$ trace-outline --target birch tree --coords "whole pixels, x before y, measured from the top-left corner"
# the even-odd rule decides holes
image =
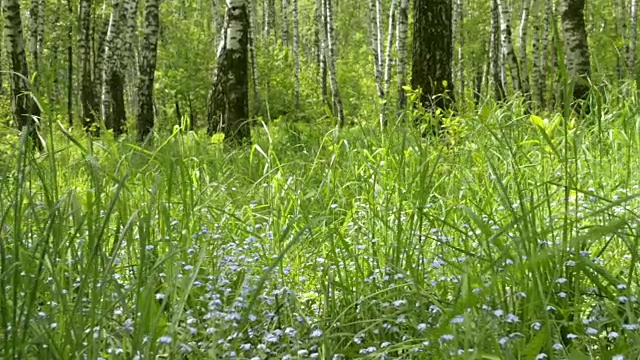
[[[542,21],[542,16],[536,15],[533,19],[533,33],[532,46],[533,64],[531,78],[531,90],[534,100],[540,107],[544,107],[544,87],[541,82],[542,70],[542,64],[544,60],[544,56],[539,55],[543,52],[542,47],[542,28],[540,24]],[[534,14],[538,14],[541,9],[542,0],[532,0],[532,7]]]
[[[249,31],[249,48],[251,60],[251,67],[253,94],[253,107],[254,115],[258,111],[260,102],[259,89],[258,68],[256,51],[255,46],[255,38],[256,20],[256,16],[257,12],[254,6],[255,2],[252,2],[251,6],[248,7],[249,13],[250,22]]]
[[[397,0],[392,0],[390,8],[388,26],[388,32],[387,37],[385,59],[384,82],[382,105],[380,113],[380,118],[379,120],[381,124],[387,124],[386,113],[386,109],[388,101],[388,95],[391,78],[392,64],[392,49],[396,26],[395,22],[397,10]]]
[[[293,24],[293,49],[295,65],[295,108],[299,110],[300,104],[300,60],[299,41],[300,43],[299,26],[298,0],[293,0],[292,8]]]
[[[614,5],[614,12],[619,14],[619,20],[615,22],[616,24],[616,30],[619,35],[620,47],[618,50],[617,63],[617,67],[618,79],[623,79],[627,73],[626,64],[625,57],[628,53],[627,38],[627,8],[625,0],[615,0]]]
[[[214,73],[213,86],[209,101],[208,122],[208,133],[212,134],[221,131],[225,134],[225,138],[232,141],[242,143],[249,141],[251,136],[248,118],[248,37],[249,22],[248,0],[227,0],[223,36],[219,47],[216,68]]]
[[[412,88],[422,90],[420,100],[424,107],[431,110],[440,109],[446,110],[451,109],[453,104],[452,63],[453,50],[452,43],[452,9],[450,0],[415,0],[414,7],[413,48],[412,59]]]
[[[126,113],[124,101],[124,66],[126,62],[124,58],[123,51],[124,42],[123,33],[126,26],[126,15],[122,0],[113,0],[113,6],[106,43],[104,49],[105,55],[102,96],[103,116],[106,127],[113,130],[115,136],[119,136],[125,132],[126,118]]]
[[[528,64],[527,48],[528,42],[528,34],[529,14],[532,0],[523,0],[523,4],[519,32],[519,60],[522,90],[525,96],[528,97],[530,92],[530,88]]]
[[[289,42],[288,21],[288,0],[282,0],[282,42],[284,46],[288,46]]]
[[[0,24],[0,95],[4,95],[4,81],[3,72],[5,69],[3,68],[4,50],[4,44],[2,43],[4,38],[4,24]],[[0,0],[0,19],[4,18],[4,11],[3,0]]]
[[[628,61],[627,66],[631,74],[635,74],[635,60],[636,56],[637,34],[638,5],[638,0],[631,0],[630,19],[631,24],[629,34],[629,43],[627,61]]]
[[[31,0],[29,12],[30,22],[30,27],[29,31],[30,35],[30,39],[29,43],[30,51],[33,62],[33,68],[35,73],[37,74],[34,80],[34,87],[37,88],[41,76],[40,71],[40,67],[43,50],[45,25],[45,0]]]
[[[554,11],[551,0],[545,0],[544,5],[544,17],[543,28],[541,38],[541,50],[538,56],[539,58],[541,71],[539,81],[539,87],[541,91],[540,100],[541,98],[541,105],[543,108],[547,106],[547,74],[549,53],[551,52],[551,48],[549,45],[549,38],[551,31],[551,21]]]
[[[337,79],[336,55],[334,31],[333,18],[333,11],[332,0],[322,0],[323,16],[323,21],[326,32],[325,32],[324,36],[326,40],[325,55],[328,71],[333,103],[337,114],[338,122],[340,126],[345,126],[345,119],[343,106]]]
[[[157,55],[157,49],[159,26],[159,12],[160,0],[145,0],[144,23],[145,30],[141,50],[141,62],[138,86],[138,94],[139,108],[137,116],[137,141],[142,142],[148,138],[153,128],[155,115],[154,110],[154,100],[153,93]]]
[[[381,33],[380,26],[380,0],[369,0],[369,26],[371,42],[371,46],[373,54],[373,64],[376,87],[379,99],[383,99],[382,71],[382,56],[380,38]]]
[[[457,35],[457,75],[460,100],[464,100],[465,87],[464,70],[464,61],[463,50],[465,42],[464,33],[464,9],[463,0],[455,0],[457,9],[457,26],[458,30]]]
[[[82,123],[85,130],[90,132],[97,137],[100,133],[100,129],[96,122],[96,116],[98,109],[93,81],[91,63],[91,14],[92,0],[80,0],[79,17],[79,34],[78,45],[79,49],[80,83],[80,92],[82,111]]]
[[[404,88],[407,84],[407,53],[408,31],[409,0],[400,0],[398,11],[398,24],[396,46],[398,61],[397,78],[398,76],[398,106],[399,110],[404,110],[406,107],[406,94]]]
[[[590,62],[584,16],[585,0],[561,0],[560,7],[565,53],[565,59],[568,73],[571,77],[573,84],[573,95],[575,99],[586,99],[589,91]]]
[[[317,44],[316,46],[318,54],[317,58],[321,88],[321,93],[323,101],[323,104],[328,104],[328,99],[327,78],[328,76],[326,54],[326,24],[324,18],[324,6],[323,0],[315,0],[315,19],[316,25],[315,27],[317,39],[316,38]]]
[[[500,36],[500,20],[499,11],[497,3],[497,0],[491,0],[491,21],[490,44],[489,53],[490,71],[493,87],[494,98],[499,101],[505,100],[506,90],[501,74],[501,69],[504,68],[501,45]]]
[[[522,81],[517,58],[513,47],[511,26],[510,21],[510,14],[508,4],[506,4],[506,0],[497,0],[498,9],[500,18],[501,37],[502,45],[502,52],[509,67],[513,88],[516,93],[523,91]]]
[[[11,68],[12,72],[9,77],[11,88],[11,105],[15,123],[21,130],[27,132],[33,143],[38,149],[43,150],[43,145],[37,131],[41,113],[41,109],[30,93],[29,73],[25,49],[25,43],[22,30],[22,25],[19,0],[3,0],[4,19],[5,19],[4,30],[6,42],[6,50],[11,60]]]

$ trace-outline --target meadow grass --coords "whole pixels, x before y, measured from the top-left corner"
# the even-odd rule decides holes
[[[254,128],[254,146],[231,150],[199,133],[176,131],[143,147],[127,140],[89,139],[79,133],[68,134],[52,121],[43,133],[49,145],[46,154],[36,154],[5,130],[0,171],[0,359],[181,359],[343,359],[366,358],[403,359],[637,359],[640,355],[638,284],[638,240],[640,120],[637,98],[625,89],[609,89],[592,98],[592,113],[580,121],[556,114],[531,118],[518,101],[495,107],[492,103],[450,120],[449,140],[421,137],[419,131],[400,122],[382,129],[362,125],[338,131],[325,122]]]

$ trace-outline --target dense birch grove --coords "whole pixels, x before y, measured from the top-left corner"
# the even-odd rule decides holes
[[[155,0],[133,0],[25,1],[3,0],[0,94],[13,94],[3,98],[7,110],[11,106],[17,126],[33,129],[59,114],[96,138],[106,130],[119,137],[133,130],[142,142],[154,129],[171,129],[175,124],[194,130],[205,127],[210,134],[233,131],[281,118],[310,121],[325,117],[340,127],[364,121],[384,125],[401,121],[407,105],[407,90],[421,90],[420,103],[424,109],[462,110],[477,107],[488,101],[502,102],[514,96],[522,98],[531,112],[551,111],[563,107],[561,64],[566,68],[567,84],[573,88],[573,99],[586,100],[592,85],[636,80],[638,0],[605,2],[593,0],[488,0],[469,2],[462,0],[368,0],[364,2],[327,0],[255,0],[238,5],[235,1],[183,1],[161,5]],[[46,104],[48,113],[39,120],[41,109],[34,104]],[[241,48],[235,48],[237,36],[246,39],[239,42]],[[250,130],[241,130],[241,137],[250,136]],[[363,111],[373,105],[377,113]],[[233,88],[238,94],[223,96]],[[244,19],[238,20],[239,5]]]

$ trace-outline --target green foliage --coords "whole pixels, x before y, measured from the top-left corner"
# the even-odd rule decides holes
[[[125,137],[117,141],[107,137],[89,142],[79,130],[68,132],[52,121],[44,121],[48,153],[34,155],[12,129],[2,131],[0,166],[0,253],[1,262],[0,327],[4,358],[153,357],[221,358],[282,356],[359,357],[504,358],[568,357],[573,358],[634,358],[640,355],[637,289],[639,187],[637,154],[640,135],[634,109],[636,98],[610,88],[605,101],[617,107],[599,106],[592,116],[602,117],[598,127],[563,126],[563,117],[528,116],[519,102],[443,119],[451,143],[426,137],[408,123],[391,123],[387,129],[364,125],[337,131],[328,118],[311,123],[280,118],[255,128],[253,147],[233,150],[222,144],[220,137],[176,128],[143,148]]]

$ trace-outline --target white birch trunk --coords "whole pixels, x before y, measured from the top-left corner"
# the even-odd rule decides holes
[[[34,146],[41,150],[43,149],[43,145],[37,131],[39,123],[33,119],[40,120],[41,110],[38,104],[35,102],[33,97],[26,94],[30,91],[30,85],[27,79],[30,79],[25,49],[25,43],[22,30],[22,24],[19,0],[3,0],[5,27],[6,50],[11,60],[11,69],[14,74],[10,75],[11,91],[11,105],[15,123],[19,129],[27,131],[32,141]]]
[[[323,6],[323,15],[326,32],[326,41],[325,56],[328,70],[329,78],[333,101],[337,115],[339,126],[345,126],[345,119],[342,101],[340,94],[337,78],[336,53],[335,44],[333,18],[333,9],[331,0],[322,0]]]
[[[284,46],[288,46],[289,42],[288,20],[288,10],[289,6],[288,4],[288,0],[282,0],[282,42]]]
[[[374,74],[377,92],[380,99],[383,98],[382,75],[381,64],[381,56],[379,35],[380,33],[378,26],[380,23],[378,19],[379,12],[377,10],[378,0],[369,0],[369,27],[371,39],[371,46],[373,54],[373,62]]]
[[[631,24],[629,35],[628,60],[627,66],[631,74],[635,74],[636,44],[637,46],[637,30],[638,8],[638,0],[631,0],[630,18]]]
[[[298,111],[300,107],[300,68],[299,37],[299,23],[298,4],[298,0],[293,0],[293,14],[293,47],[295,66],[295,106]]]
[[[398,67],[397,71],[398,83],[398,110],[403,111],[406,107],[406,94],[404,88],[407,84],[407,60],[408,26],[409,0],[400,0],[398,11],[398,21],[397,34],[396,47],[398,59]]]
[[[517,58],[513,47],[510,20],[510,15],[508,6],[505,2],[507,0],[497,0],[498,7],[500,16],[501,36],[503,52],[506,62],[509,66],[510,73],[514,90],[517,93],[522,91],[522,83]]]
[[[494,95],[496,100],[500,101],[504,100],[506,93],[506,89],[502,74],[502,70],[504,67],[502,60],[502,48],[500,38],[500,20],[499,11],[497,3],[497,0],[492,0],[491,13],[491,26],[490,39],[489,56],[491,81],[493,88]]]
[[[533,0],[523,0],[523,6],[519,31],[519,60],[522,88],[525,97],[528,97],[530,92],[530,88],[527,50],[528,40],[529,13]]]
[[[392,0],[389,12],[388,32],[387,36],[385,60],[384,79],[384,84],[382,101],[379,119],[381,126],[387,124],[388,122],[386,118],[386,109],[388,101],[388,95],[391,77],[392,65],[392,49],[396,26],[397,0]]]
[[[154,85],[157,55],[157,46],[160,22],[159,15],[160,0],[145,0],[144,23],[144,36],[141,48],[141,63],[138,84],[138,97],[139,105],[137,117],[137,140],[141,142],[146,141],[153,128],[155,120],[153,89]]]
[[[253,105],[254,115],[257,114],[260,105],[259,84],[258,71],[257,56],[255,46],[255,29],[257,28],[256,19],[257,12],[253,5],[256,3],[252,2],[251,6],[248,7],[249,13],[249,19],[250,23],[249,30],[249,48],[251,60],[251,73],[252,77],[253,97]]]

